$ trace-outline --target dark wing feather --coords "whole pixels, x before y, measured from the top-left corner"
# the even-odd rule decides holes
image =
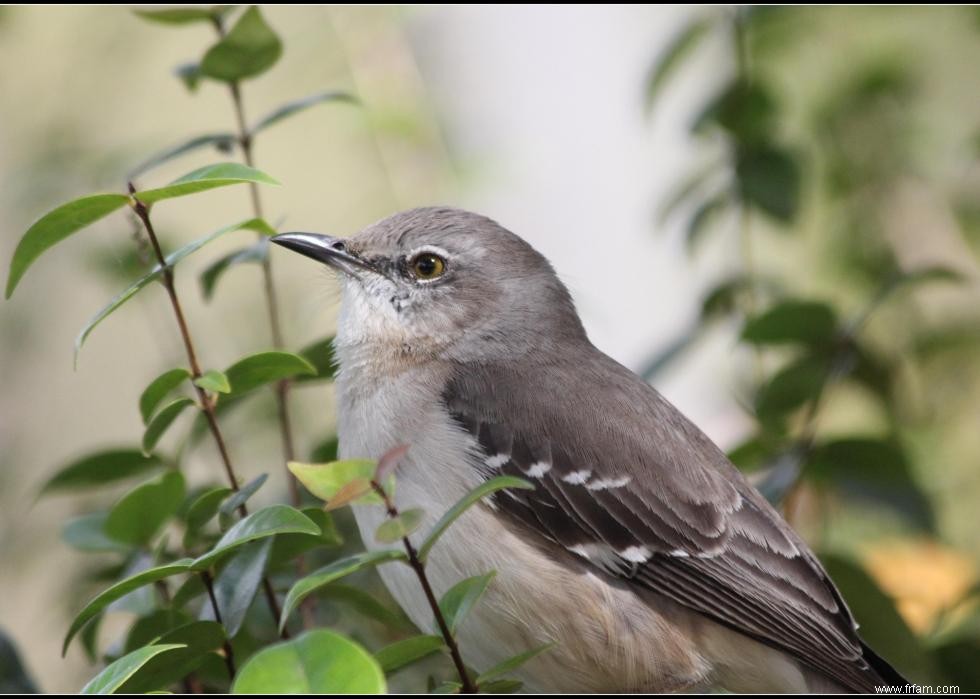
[[[594,349],[588,361],[528,365],[519,374],[512,364],[459,364],[443,394],[448,412],[480,443],[487,476],[505,473],[526,477],[538,486],[534,491],[505,491],[495,497],[501,511],[556,545],[564,547],[612,575],[629,579],[735,630],[788,653],[851,690],[866,691],[883,682],[880,671],[868,663],[851,614],[815,556],[760,495],[743,478],[714,444],[646,383]]]

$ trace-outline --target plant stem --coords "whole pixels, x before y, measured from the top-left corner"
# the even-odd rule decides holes
[[[425,571],[425,566],[419,558],[416,549],[407,537],[403,537],[402,542],[408,556],[410,565],[417,576],[444,640],[448,648],[462,685],[461,693],[478,693],[478,688],[473,683],[467,671],[455,639],[440,608]],[[389,517],[394,518],[400,514],[388,494],[379,482],[372,480],[371,485],[375,492],[382,498]]]
[[[148,207],[133,196],[133,208],[143,225],[162,271],[164,285],[167,291],[177,322],[191,369],[192,378],[196,380],[202,375],[195,348],[176,290],[172,269],[166,261],[151,221]],[[237,492],[239,488],[238,479],[234,471],[228,451],[214,412],[214,405],[204,389],[193,383],[211,433],[217,446],[230,487]],[[263,589],[270,611],[278,621],[280,615],[280,609],[271,584],[266,576],[263,580]],[[237,510],[242,517],[248,516],[247,506],[243,502]],[[128,188],[131,195],[135,195],[136,191],[133,184],[129,183]],[[288,632],[284,626],[282,634],[283,639],[289,637]]]
[[[209,572],[203,570],[200,575],[207,590],[210,601],[215,618],[218,623],[223,625],[222,618],[213,588],[213,580]],[[229,675],[229,679],[233,680],[236,674],[236,670],[233,649],[231,645],[230,640],[226,638],[223,644],[225,662]]]

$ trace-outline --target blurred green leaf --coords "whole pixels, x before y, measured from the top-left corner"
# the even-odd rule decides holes
[[[64,655],[71,641],[78,632],[87,622],[100,613],[112,602],[141,587],[190,570],[192,559],[186,558],[175,562],[144,570],[113,585],[99,594],[87,603],[75,618],[70,626],[63,643],[62,655]]]
[[[547,643],[534,648],[514,656],[494,666],[480,675],[476,681],[482,691],[484,683],[489,681],[511,673],[516,670],[535,657],[553,648],[557,644],[553,643]]]
[[[212,550],[194,560],[193,565],[194,570],[205,570],[235,549],[257,539],[283,534],[293,533],[319,535],[319,528],[310,519],[294,508],[284,505],[271,505],[249,515],[238,522],[225,533]]]
[[[358,101],[351,93],[340,91],[326,91],[288,102],[263,117],[249,130],[249,134],[253,135],[297,113],[315,105],[328,102],[344,102],[357,105]]]
[[[691,128],[692,132],[699,133],[711,126],[717,126],[727,131],[739,146],[761,144],[768,140],[775,129],[774,123],[777,116],[777,105],[769,89],[757,80],[750,83],[743,80],[736,80],[713,99],[696,119]]]
[[[169,393],[191,377],[189,370],[181,368],[176,368],[164,372],[153,380],[142,393],[139,400],[139,407],[144,426],[148,423],[156,408]]]
[[[7,634],[0,630],[0,694],[35,694],[39,693],[35,684],[28,674],[21,660],[15,644]]]
[[[73,518],[66,522],[62,530],[62,539],[68,544],[77,550],[89,552],[128,552],[132,547],[124,543],[110,538],[105,532],[105,526],[108,516],[108,512],[96,512]]]
[[[646,108],[649,113],[668,80],[677,70],[686,58],[709,32],[713,24],[711,17],[704,17],[690,22],[674,37],[658,57],[648,75],[646,82]]]
[[[536,487],[524,479],[508,476],[498,476],[483,483],[469,492],[444,514],[435,525],[419,549],[418,553],[420,561],[425,562],[431,549],[452,523],[483,498],[505,488],[528,489],[532,490]]]
[[[299,354],[316,369],[316,375],[301,375],[294,379],[298,384],[311,381],[332,380],[334,377],[336,366],[333,349],[334,336],[330,336],[314,342],[300,350]]]
[[[251,355],[240,360],[228,368],[225,372],[232,389],[232,395],[238,396],[266,384],[305,374],[314,376],[317,369],[301,356],[284,351],[269,351]]]
[[[149,613],[139,617],[126,633],[122,654],[127,653],[144,646],[153,644],[158,638],[170,631],[193,621],[191,617],[182,610],[169,607],[165,608],[155,608]]]
[[[286,596],[280,621],[280,630],[284,627],[289,616],[299,605],[305,597],[319,589],[354,572],[390,561],[404,561],[408,558],[403,551],[396,549],[364,552],[334,561],[328,565],[319,569],[295,582]]]
[[[744,341],[757,345],[800,344],[812,346],[829,346],[834,340],[838,330],[838,322],[834,308],[823,302],[791,299],[781,301],[761,314],[746,321],[741,336]]]
[[[234,148],[237,138],[232,132],[220,132],[200,135],[164,149],[148,157],[129,172],[127,178],[132,180],[178,157],[211,145],[221,153],[229,153]]]
[[[227,82],[233,82],[258,75],[272,67],[282,55],[282,44],[279,38],[266,23],[257,6],[251,6],[241,16],[229,32],[217,43],[207,51],[201,62],[201,72],[208,77]]]
[[[310,453],[310,462],[316,464],[337,461],[339,441],[336,435],[333,435],[314,446]],[[977,337],[980,338],[980,332]]]
[[[44,215],[31,226],[18,243],[11,260],[5,296],[9,299],[20,280],[29,267],[47,250],[71,235],[129,203],[129,196],[122,194],[96,194],[76,199],[60,206]]]
[[[213,369],[207,371],[200,377],[194,381],[195,385],[208,391],[227,394],[231,392],[231,388],[228,377],[222,372]]]
[[[272,546],[273,540],[268,537],[243,546],[234,554],[216,577],[213,586],[215,598],[222,617],[221,622],[229,638],[236,636],[244,623],[249,608],[261,583]],[[213,610],[209,605],[204,609],[212,619]]]
[[[193,61],[179,64],[173,70],[174,75],[179,78],[188,91],[192,93],[195,92],[203,76],[199,62]]]
[[[342,603],[365,617],[376,620],[388,629],[406,631],[415,629],[414,625],[400,608],[390,608],[377,600],[368,592],[357,586],[333,583],[317,589],[318,597]]]
[[[69,490],[74,491],[91,486],[102,485],[127,479],[154,469],[162,465],[161,458],[154,454],[144,455],[140,450],[123,448],[100,451],[83,457],[60,469],[55,475],[48,479],[40,491],[40,495]]]
[[[394,543],[408,536],[421,526],[425,517],[425,511],[421,508],[414,508],[400,512],[398,516],[387,519],[376,529],[375,540],[380,543]]]
[[[649,381],[658,375],[668,366],[693,347],[696,341],[702,337],[703,325],[696,324],[684,331],[665,347],[661,348],[643,364],[638,373],[645,381]]]
[[[268,474],[261,474],[242,487],[230,497],[220,506],[219,511],[222,515],[230,516],[253,495],[262,487],[268,478]]]
[[[817,398],[821,393],[830,375],[829,361],[823,357],[806,355],[791,362],[778,371],[758,392],[755,408],[757,417],[764,423],[772,423],[782,418],[788,413]]]
[[[481,693],[492,694],[509,694],[519,692],[523,687],[523,682],[516,680],[502,679],[504,680],[493,680],[479,687]]]
[[[185,517],[185,527],[184,544],[185,548],[189,548],[200,534],[200,530],[216,515],[222,502],[234,491],[227,487],[216,487],[207,490],[200,494],[191,502]]]
[[[707,233],[711,229],[712,225],[731,203],[731,197],[726,191],[710,198],[697,207],[689,221],[686,233],[686,242],[688,253],[693,254]]]
[[[885,439],[862,437],[854,437],[822,443],[814,447],[804,472],[813,482],[852,498],[885,506],[929,533],[936,533],[935,514],[928,497],[914,478],[911,465],[899,444]]]
[[[387,674],[391,674],[444,648],[445,642],[441,636],[431,635],[417,635],[388,645],[376,652],[375,656],[383,671]]]
[[[176,399],[165,406],[150,420],[143,435],[142,446],[144,454],[150,453],[156,446],[159,440],[174,421],[187,407],[194,405],[194,400],[185,397]]]
[[[180,25],[199,22],[213,22],[221,13],[215,13],[212,9],[184,7],[180,8],[153,10],[134,10],[134,14],[141,18],[151,22],[170,25]]]
[[[168,199],[185,196],[216,188],[243,183],[249,183],[279,185],[280,183],[268,175],[256,169],[237,163],[220,163],[202,167],[181,177],[164,187],[136,192],[133,196],[140,201],[149,204]]]
[[[957,686],[959,692],[977,694],[980,690],[980,665],[977,661],[980,656],[980,638],[963,638],[946,642],[933,649],[932,654],[935,663],[938,667],[943,681]]]
[[[124,496],[118,503],[111,508],[105,523],[105,531],[108,536],[118,541],[139,546],[147,545],[168,519],[172,517],[180,506],[185,492],[184,477],[177,471],[168,471],[160,477],[137,487]]]
[[[319,507],[302,508],[302,513],[314,522],[320,529],[320,534],[316,536],[301,534],[293,534],[281,535],[276,538],[270,560],[269,568],[273,568],[284,563],[309,550],[321,547],[338,547],[344,544],[343,537],[338,530],[331,515]]]
[[[717,318],[729,315],[739,308],[739,296],[752,288],[753,280],[746,275],[738,274],[722,280],[707,293],[702,301],[701,312],[701,319],[703,323]]]
[[[261,263],[267,258],[268,246],[267,238],[263,238],[252,245],[233,252],[220,258],[206,268],[200,277],[200,281],[204,298],[209,301],[213,296],[214,290],[218,281],[230,267],[245,263]]]
[[[450,631],[454,634],[469,613],[486,591],[496,574],[495,570],[487,574],[471,577],[457,583],[446,592],[439,601],[439,607]]]
[[[331,631],[316,630],[307,632],[293,640],[267,647],[252,656],[239,671],[231,690],[234,694],[280,694],[289,693],[306,694],[313,693],[336,694],[379,694],[387,691],[383,672],[374,657],[359,645]]]
[[[125,655],[108,666],[82,688],[81,694],[111,694],[115,693],[146,664],[155,656],[186,647],[182,644],[170,644],[168,645],[154,645],[144,647]]]
[[[736,156],[736,174],[740,195],[743,201],[767,213],[782,223],[788,223],[795,219],[798,211],[801,187],[801,171],[796,156],[786,149],[775,146],[762,144],[738,149]]]
[[[693,198],[703,192],[711,181],[723,167],[719,162],[712,161],[699,166],[683,178],[667,195],[658,212],[659,225],[663,226],[673,215]]]
[[[161,690],[179,681],[199,668],[207,659],[211,653],[221,648],[226,637],[221,625],[211,621],[193,621],[164,633],[156,642],[156,645],[182,645],[186,647],[153,658],[119,688],[119,693],[130,694],[143,694]]]

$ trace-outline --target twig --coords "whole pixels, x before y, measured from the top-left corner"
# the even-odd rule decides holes
[[[205,390],[195,383],[202,375],[195,348],[176,290],[172,268],[166,261],[151,221],[148,207],[133,195],[133,208],[143,225],[162,271],[163,282],[171,302],[191,369],[193,384],[210,430],[218,449],[230,487],[237,492],[239,488],[238,480],[233,468],[226,444],[217,422],[212,401]],[[263,588],[267,603],[274,618],[279,619],[280,609],[274,591],[268,578],[263,578]],[[242,518],[248,515],[247,505],[243,502],[237,509]],[[137,194],[134,185],[130,182],[128,188],[131,195]],[[290,636],[284,626],[282,635],[285,639]]]
[[[462,685],[462,693],[478,693],[478,688],[473,683],[467,671],[455,639],[447,623],[430,584],[423,564],[419,558],[417,552],[407,536],[401,539],[408,556],[410,565],[418,578],[445,642],[448,648]],[[399,513],[389,495],[378,481],[372,480],[371,485],[375,492],[382,498],[389,517],[394,518],[398,517]]]
[[[213,580],[210,574],[206,571],[202,571],[200,574],[208,593],[215,619],[218,623],[223,625],[222,618],[213,588]],[[229,675],[229,679],[233,680],[236,674],[236,670],[233,649],[229,639],[225,638],[223,645],[225,662]]]

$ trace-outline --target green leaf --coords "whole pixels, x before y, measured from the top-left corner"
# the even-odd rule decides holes
[[[233,82],[258,75],[272,67],[282,54],[282,42],[265,22],[258,8],[252,5],[240,18],[228,33],[216,44],[208,50],[201,62],[201,70],[203,74],[215,79],[227,82]]]
[[[359,587],[337,583],[333,583],[319,589],[317,593],[318,597],[342,603],[362,615],[377,621],[390,630],[415,631],[415,626],[400,609],[392,609],[376,600],[372,595]]]
[[[313,693],[336,694],[376,694],[386,692],[385,678],[380,666],[370,653],[349,639],[327,630],[308,631],[293,640],[267,647],[252,656],[240,670],[231,689],[234,694],[308,694]]]
[[[64,655],[71,641],[87,622],[99,614],[112,602],[144,586],[177,574],[188,572],[191,568],[192,559],[186,558],[171,563],[148,569],[114,584],[89,601],[82,610],[75,618],[69,628],[63,644],[62,655]]]
[[[332,435],[313,447],[310,453],[310,462],[314,464],[319,464],[336,461],[338,453],[339,441],[336,435]]]
[[[349,93],[341,91],[326,91],[288,102],[261,118],[249,131],[251,136],[286,118],[315,105],[328,102],[344,102],[357,105],[357,99]]]
[[[209,9],[185,7],[181,8],[154,10],[134,10],[134,14],[143,19],[156,23],[171,25],[180,25],[199,22],[212,22],[219,14]]]
[[[766,385],[761,388],[756,399],[756,415],[763,423],[771,423],[780,419],[788,413],[817,398],[820,394],[830,375],[830,368],[827,360],[821,357],[805,356],[791,362],[777,372]]]
[[[185,516],[185,527],[184,544],[185,548],[189,548],[199,535],[201,529],[217,514],[222,502],[233,492],[231,488],[225,487],[216,487],[207,490],[197,496],[190,505]]]
[[[229,638],[236,636],[244,623],[249,608],[262,581],[273,542],[272,538],[264,538],[241,547],[223,568],[214,581],[214,593],[222,618],[222,624]],[[213,613],[212,608],[206,607],[208,611]]]
[[[276,538],[270,560],[269,568],[274,568],[313,548],[326,547],[336,548],[343,545],[344,540],[330,514],[319,507],[302,508],[303,514],[310,518],[320,529],[321,533],[317,536],[298,534],[282,535]]]
[[[980,655],[980,638],[961,638],[948,641],[933,649],[932,654],[939,669],[943,680],[956,685],[961,692],[975,694],[980,692],[980,663],[976,663]]]
[[[197,558],[193,564],[194,570],[205,570],[224,556],[241,546],[255,540],[280,534],[293,533],[319,535],[320,531],[316,524],[296,509],[285,505],[271,505],[249,515],[238,522],[226,532],[211,551]]]
[[[220,258],[206,268],[200,277],[200,281],[204,298],[209,301],[212,297],[217,282],[230,267],[245,263],[261,263],[267,258],[268,246],[268,238],[263,238],[254,244],[228,254]]]
[[[736,157],[736,175],[742,200],[769,214],[782,223],[789,223],[796,217],[799,206],[801,186],[801,170],[796,158],[789,150],[769,145],[761,145],[738,150]]]
[[[688,224],[686,235],[686,243],[689,254],[693,254],[706,233],[710,230],[712,224],[731,202],[731,197],[727,192],[723,192],[702,203],[694,212]]]
[[[382,669],[386,674],[390,674],[408,665],[431,655],[443,649],[445,645],[443,637],[434,635],[418,635],[388,645],[378,651],[375,656]]]
[[[207,371],[200,377],[194,381],[196,385],[208,391],[227,394],[231,392],[231,387],[227,376],[222,372],[213,369]]]
[[[62,468],[44,484],[40,492],[43,495],[59,491],[76,490],[87,487],[106,484],[130,478],[154,469],[163,464],[157,455],[144,455],[141,451],[133,449],[111,449],[90,454]]]
[[[268,474],[261,474],[241,488],[220,506],[219,513],[225,516],[230,516],[239,508],[248,501],[249,498],[262,487],[268,478]]]
[[[912,467],[900,445],[889,440],[861,437],[835,440],[816,445],[805,468],[805,475],[822,487],[832,489],[851,499],[886,506],[928,533],[936,533],[936,517],[929,499],[914,477]]]
[[[394,543],[408,536],[421,526],[425,517],[425,511],[421,508],[413,508],[402,512],[397,516],[386,520],[376,529],[375,540],[380,543]]]
[[[5,296],[9,299],[20,280],[29,267],[47,250],[74,233],[117,210],[129,202],[129,196],[122,194],[97,194],[76,199],[60,206],[44,215],[31,226],[18,243],[11,260]]]
[[[496,574],[495,570],[486,574],[465,579],[456,584],[445,593],[439,601],[439,607],[450,631],[454,634],[462,622],[486,591]]]
[[[649,112],[668,80],[676,71],[683,61],[697,46],[703,38],[707,35],[713,24],[711,18],[700,18],[689,23],[674,37],[662,52],[653,66],[646,80],[646,108]]]
[[[130,652],[144,646],[153,644],[164,634],[178,627],[193,622],[192,618],[183,610],[167,607],[165,608],[155,608],[147,614],[139,617],[126,633],[124,646],[121,653],[113,653],[117,655]]]
[[[294,380],[298,383],[313,381],[330,380],[334,378],[336,363],[333,350],[334,337],[330,336],[317,341],[303,348],[298,354],[316,368],[316,375],[299,376]]]
[[[144,426],[148,423],[155,410],[165,397],[173,390],[179,386],[191,376],[188,370],[181,368],[176,368],[165,372],[154,379],[144,390],[139,399],[139,407]]]
[[[404,561],[408,558],[403,551],[396,549],[364,552],[335,561],[302,578],[293,584],[287,595],[283,604],[283,609],[280,619],[280,630],[284,627],[289,616],[309,594],[343,577],[362,569],[390,561]]]
[[[164,187],[136,192],[133,196],[141,202],[149,204],[168,199],[185,196],[216,188],[243,183],[267,184],[276,185],[281,184],[268,175],[256,169],[237,163],[220,163],[199,168],[181,177]]]
[[[151,282],[161,277],[164,269],[158,265],[115,297],[90,320],[77,337],[75,343],[75,360],[76,366],[79,352],[86,339],[98,324]],[[254,218],[219,229],[204,237],[194,241],[184,246],[165,257],[167,266],[172,267],[183,259],[219,237],[231,232],[247,229],[263,233],[270,228],[262,219]]]
[[[660,348],[650,357],[644,363],[638,373],[644,380],[649,381],[659,374],[668,366],[680,357],[702,337],[703,325],[696,324],[683,331],[680,335],[664,347]]]
[[[128,694],[143,694],[163,689],[179,681],[196,670],[211,656],[212,652],[221,648],[225,639],[225,635],[221,625],[211,621],[192,621],[166,632],[156,640],[156,645],[178,644],[186,647],[153,658],[118,689],[119,693]]]
[[[756,345],[793,344],[797,343],[810,346],[828,346],[834,341],[839,327],[835,311],[830,305],[821,302],[802,300],[787,300],[782,301],[761,314],[747,321],[742,332],[742,339]]]
[[[193,400],[185,397],[174,400],[159,411],[151,420],[147,426],[142,441],[143,453],[148,454],[153,450],[162,436],[183,410],[194,404]]]
[[[159,478],[139,486],[123,497],[110,511],[105,524],[105,531],[108,536],[120,542],[136,545],[146,545],[160,529],[167,520],[177,512],[185,493],[184,477],[177,471],[168,471]]]
[[[186,647],[182,644],[171,644],[167,645],[155,645],[143,647],[126,655],[112,663],[84,686],[81,691],[82,694],[113,694],[155,656]]]
[[[555,643],[547,643],[512,657],[494,666],[480,675],[475,682],[479,685],[483,685],[486,682],[508,674],[518,669],[530,660],[544,652],[549,650],[555,646]]]
[[[7,634],[0,630],[0,694],[36,694],[40,692],[29,675],[21,661],[20,656],[14,643]]]
[[[351,483],[357,481],[370,481],[374,476],[376,465],[374,461],[362,459],[350,459],[321,464],[310,464],[298,462],[287,462],[287,468],[313,495],[327,502],[334,501],[338,494]],[[382,502],[379,496],[374,492],[368,492],[356,502],[378,504]]]
[[[89,552],[128,552],[131,546],[110,538],[105,534],[105,524],[108,517],[108,512],[97,512],[80,516],[67,521],[62,530],[62,539],[68,544],[77,550]]]
[[[237,142],[236,136],[229,132],[220,132],[201,135],[166,148],[148,157],[135,167],[128,173],[127,178],[132,180],[178,157],[211,145],[221,153],[230,153]],[[195,73],[181,75],[182,79],[189,78],[194,79]],[[190,64],[195,70],[199,67],[195,64]],[[196,82],[191,83],[196,87]]]
[[[742,146],[764,143],[775,130],[774,122],[777,115],[776,102],[770,91],[757,79],[751,82],[737,79],[712,101],[696,119],[690,130],[695,133],[701,133],[709,126],[717,126],[727,131],[736,143]]]
[[[277,351],[268,351],[245,357],[228,368],[225,372],[232,390],[232,395],[238,396],[266,384],[305,374],[315,375],[316,368],[301,356],[287,352]]]
[[[431,549],[442,535],[454,521],[460,517],[465,511],[485,497],[497,491],[507,488],[513,488],[534,490],[535,486],[526,480],[510,476],[498,476],[483,483],[472,490],[463,497],[448,511],[440,519],[435,525],[420,548],[418,554],[421,561],[425,562]]]
[[[195,92],[203,76],[199,62],[186,62],[178,65],[173,69],[174,75],[180,79],[190,93]]]
[[[491,694],[509,694],[518,692],[523,686],[522,681],[505,679],[491,681],[487,683],[479,688],[480,693]]]

